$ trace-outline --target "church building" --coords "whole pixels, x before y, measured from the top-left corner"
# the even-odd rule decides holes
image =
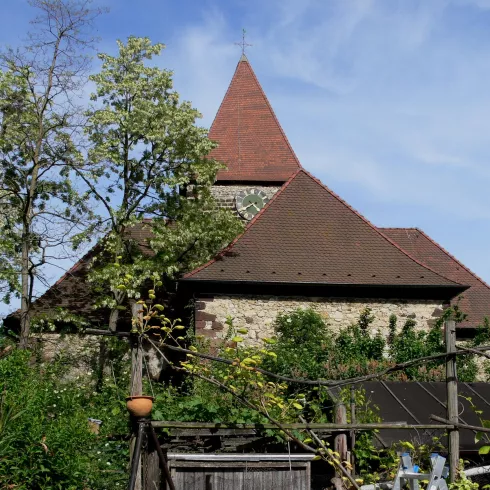
[[[208,263],[189,273],[178,282],[177,293],[185,304],[194,299],[195,310],[193,315],[196,333],[212,339],[222,338],[226,332],[225,319],[233,316],[235,326],[249,328],[248,342],[255,343],[273,333],[273,323],[277,314],[300,308],[313,308],[321,314],[332,329],[338,329],[355,322],[366,307],[370,307],[375,318],[372,327],[386,334],[390,315],[396,314],[400,325],[408,318],[415,319],[418,328],[427,329],[450,304],[456,304],[469,316],[458,326],[459,338],[468,338],[490,313],[490,287],[421,230],[401,228],[378,228],[302,167],[277,119],[269,102],[245,54],[239,61],[234,75],[208,135],[219,144],[210,155],[227,166],[219,171],[212,191],[220,206],[228,208],[247,223],[245,231]],[[93,325],[106,325],[106,312],[94,309],[90,288],[84,285],[89,263],[97,251],[97,245],[33,304],[33,314],[46,313],[61,307],[70,312],[84,317]],[[144,223],[132,230],[134,238],[143,242],[151,237],[151,225]],[[19,319],[13,314],[5,320],[6,325],[13,326]]]
[[[220,204],[232,209],[248,223],[246,230],[214,259],[186,275],[179,283],[179,291],[195,299],[195,332],[214,339],[224,336],[226,316],[233,316],[235,327],[248,327],[250,342],[272,335],[272,325],[278,313],[311,307],[318,311],[334,330],[355,322],[364,308],[369,307],[376,318],[373,327],[387,334],[389,316],[394,313],[402,324],[408,317],[416,320],[418,328],[427,329],[450,304],[457,304],[468,316],[459,329],[461,337],[471,336],[476,328],[490,312],[490,287],[420,230],[400,228],[378,228],[302,167],[276,117],[247,58],[243,54],[210,131],[210,137],[220,145],[210,155],[228,166],[219,172],[212,191]]]

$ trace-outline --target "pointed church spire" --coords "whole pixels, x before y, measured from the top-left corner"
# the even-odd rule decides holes
[[[219,147],[212,151],[211,156],[227,165],[227,169],[219,170],[216,181],[259,182],[284,182],[301,166],[284,133],[255,75],[245,54],[243,53],[237,66],[235,73],[210,130],[209,137],[219,143]]]

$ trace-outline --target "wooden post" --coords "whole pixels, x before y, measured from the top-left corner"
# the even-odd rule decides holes
[[[143,469],[142,473],[143,481],[142,486],[143,490],[151,490],[160,489],[161,475],[160,473],[159,456],[152,437],[150,433],[147,441],[146,450],[142,454],[142,460],[141,464]]]
[[[130,339],[131,345],[131,366],[130,389],[130,395],[142,395],[142,379],[143,357],[143,351],[141,341],[141,337],[137,334],[132,334]],[[140,322],[142,315],[141,311],[143,307],[134,301],[131,303],[132,317],[133,322]],[[132,438],[130,444],[130,459],[132,462],[136,438],[136,433],[139,425],[137,421],[133,421],[133,425],[134,429]],[[142,490],[141,463],[141,458],[139,453],[138,455],[140,461],[138,464],[138,470],[134,490]]]
[[[449,320],[445,322],[445,330],[446,352],[448,355],[446,361],[446,376],[447,398],[447,419],[451,422],[456,424],[459,422],[458,399],[458,388],[456,364],[456,356],[450,354],[456,351],[456,330],[455,321]],[[459,430],[457,426],[448,431],[449,453],[450,482],[456,481],[459,462]]]
[[[141,343],[141,338],[138,334],[131,335],[131,388],[130,395],[142,395],[142,379],[143,357],[143,351]],[[142,310],[142,306],[133,301],[131,306],[133,323],[141,321],[142,314],[140,311]]]
[[[350,391],[350,401],[351,419],[351,423],[353,426],[356,422],[356,415],[355,392],[355,386],[351,384]],[[350,450],[351,457],[350,462],[352,466],[352,474],[355,475],[355,461],[354,452],[356,441],[356,434],[355,430],[351,430],[350,436],[351,438],[351,452]]]
[[[345,432],[336,436],[334,440],[334,451],[339,454],[339,458],[342,465],[347,459],[347,454],[348,450],[347,443],[347,436]],[[347,424],[347,414],[345,404],[338,400],[335,407],[335,423]],[[343,474],[337,471],[336,472],[336,477],[331,480],[337,490],[345,487],[342,480]]]

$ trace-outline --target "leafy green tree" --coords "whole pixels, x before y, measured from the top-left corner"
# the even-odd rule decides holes
[[[119,55],[99,54],[103,69],[99,73],[90,77],[97,87],[92,99],[95,103],[89,114],[86,130],[91,145],[86,165],[74,167],[101,211],[99,227],[104,233],[102,260],[97,261],[92,270],[91,281],[102,291],[110,290],[111,294],[101,298],[100,305],[111,308],[109,326],[113,331],[116,327],[119,313],[128,298],[138,298],[142,287],[156,269],[163,278],[173,279],[183,272],[206,261],[241,230],[241,225],[231,213],[218,208],[213,200],[210,189],[220,165],[206,156],[216,146],[207,136],[207,130],[196,125],[196,120],[202,116],[187,102],[180,102],[178,93],[173,89],[172,72],[147,64],[165,48],[162,44],[152,44],[148,38],[129,37],[126,44],[118,40]],[[142,244],[134,240],[131,228],[149,218],[145,226],[151,227],[152,238],[149,244]]]
[[[32,23],[34,27],[26,46],[18,50],[6,49],[0,57],[3,66],[0,72],[0,204],[1,254],[0,280],[4,283],[7,293],[17,292],[21,299],[21,347],[26,347],[30,329],[30,310],[35,291],[35,282],[43,279],[43,266],[49,263],[56,265],[56,261],[70,254],[72,238],[81,230],[88,211],[83,197],[78,193],[71,180],[67,161],[80,161],[81,155],[77,143],[77,130],[80,126],[82,111],[72,102],[83,87],[88,63],[86,51],[94,42],[89,32],[93,20],[102,11],[91,8],[88,0],[30,0],[30,4],[39,14]]]
[[[319,313],[312,309],[298,309],[292,312],[277,315],[274,327],[277,337],[276,343],[271,344],[271,350],[278,356],[268,361],[267,365],[269,369],[283,375],[315,379],[324,375],[325,370],[324,366],[328,361],[334,348],[334,336]]]

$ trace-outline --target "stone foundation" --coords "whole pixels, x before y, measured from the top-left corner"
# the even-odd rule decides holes
[[[390,300],[339,298],[324,298],[257,296],[216,296],[212,298],[196,298],[195,317],[195,327],[197,335],[203,335],[209,338],[223,338],[226,334],[227,327],[225,323],[227,316],[232,316],[235,328],[245,327],[250,331],[245,337],[245,342],[251,345],[259,345],[262,338],[274,335],[273,324],[278,314],[294,311],[299,308],[312,308],[322,315],[333,332],[356,322],[362,310],[367,307],[371,308],[376,320],[370,325],[372,329],[381,333],[386,337],[389,332],[388,326],[390,314],[395,314],[398,319],[398,327],[402,326],[407,318],[411,318],[415,320],[419,329],[428,329],[441,314],[444,308],[443,303],[433,300]]]

